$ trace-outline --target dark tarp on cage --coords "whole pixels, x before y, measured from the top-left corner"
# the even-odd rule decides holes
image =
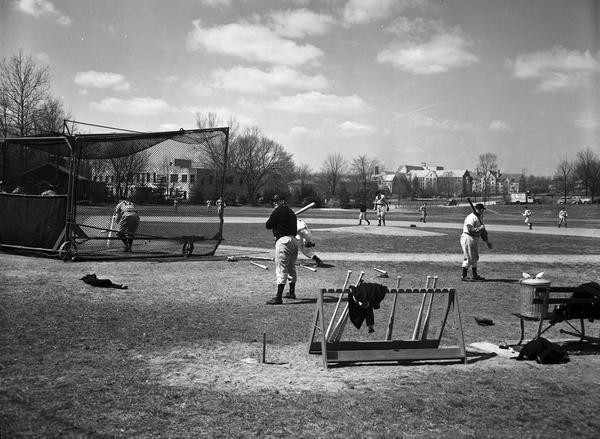
[[[64,229],[67,203],[67,196],[61,196],[45,197],[39,196],[6,194],[2,193],[0,197],[0,240],[1,244],[37,248],[52,249]]]

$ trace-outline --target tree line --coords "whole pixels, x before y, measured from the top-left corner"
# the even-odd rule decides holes
[[[262,197],[267,198],[278,191],[293,197],[299,202],[334,197],[344,201],[349,199],[370,200],[378,188],[373,176],[385,168],[377,158],[362,154],[348,160],[339,153],[327,155],[317,171],[306,164],[296,164],[292,156],[282,145],[266,136],[259,127],[242,127],[234,118],[224,121],[215,113],[196,114],[196,128],[229,127],[229,145],[227,149],[222,144],[207,137],[199,158],[201,165],[214,173],[217,182],[225,182],[225,173],[241,179],[245,193],[234,195],[252,204]],[[49,67],[38,65],[20,49],[16,54],[0,62],[0,132],[3,137],[21,137],[39,134],[60,133],[65,127],[65,122],[74,118],[62,102],[51,93],[51,76]],[[526,176],[526,189],[532,192],[543,192],[548,180],[552,180],[565,196],[580,187],[587,195],[596,196],[600,185],[600,159],[592,149],[587,148],[578,152],[574,160],[561,159],[553,177]],[[0,180],[17,183],[18,177],[24,170],[56,158],[25,147],[12,148],[2,145],[0,157]],[[397,183],[396,192],[403,197],[429,195],[413,181],[400,174]],[[483,174],[498,170],[497,157],[493,152],[480,155],[476,169]],[[132,174],[126,169],[119,160],[115,165],[123,175]],[[137,168],[144,166],[145,160],[141,157],[135,161]],[[76,127],[71,125],[69,129],[72,134]],[[290,182],[295,182],[291,190]]]

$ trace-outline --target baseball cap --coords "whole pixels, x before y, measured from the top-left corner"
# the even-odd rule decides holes
[[[276,194],[272,197],[271,202],[285,201],[285,196]]]
[[[477,203],[475,206],[476,209],[486,210],[485,205],[481,203]]]

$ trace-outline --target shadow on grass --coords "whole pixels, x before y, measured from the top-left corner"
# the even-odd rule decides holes
[[[297,298],[296,300],[289,302],[284,302],[285,305],[295,305],[310,304],[314,304],[317,302],[317,298]],[[324,297],[323,302],[326,303],[335,303],[339,300],[338,299],[337,297]],[[342,299],[341,303],[347,302],[347,298],[343,298],[345,299]]]
[[[370,367],[374,366],[385,367],[412,366],[425,366],[429,365],[440,366],[450,366],[463,364],[463,360],[459,359],[454,360],[418,360],[408,361],[410,360],[402,361],[382,361],[347,363],[328,364],[328,369],[339,369],[351,367]],[[495,353],[490,355],[495,356]],[[483,355],[489,355],[488,353]]]
[[[503,278],[487,278],[485,282],[489,282],[508,283],[515,284],[519,283],[519,280]]]
[[[600,355],[600,344],[593,343],[584,341],[575,340],[571,341],[566,341],[560,345],[567,351],[569,355],[573,355],[577,356],[582,355]]]

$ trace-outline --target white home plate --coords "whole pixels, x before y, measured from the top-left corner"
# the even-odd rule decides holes
[[[374,225],[368,226],[357,225],[355,226],[320,228],[311,228],[312,232],[319,231],[324,231],[338,233],[374,234],[376,235],[395,236],[403,236],[408,237],[413,236],[417,237],[428,236],[442,236],[447,235],[442,233],[426,231],[416,228],[381,226]]]

